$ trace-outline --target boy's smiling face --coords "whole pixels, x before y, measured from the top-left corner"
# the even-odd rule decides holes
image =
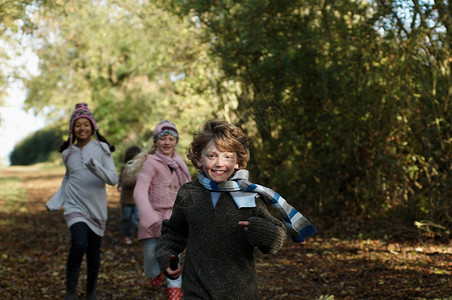
[[[219,150],[216,145],[215,141],[211,140],[206,146],[201,153],[201,157],[197,162],[198,167],[202,168],[207,177],[213,181],[218,183],[226,181],[233,174],[234,170],[240,168],[237,159],[237,154],[234,152],[224,152]]]

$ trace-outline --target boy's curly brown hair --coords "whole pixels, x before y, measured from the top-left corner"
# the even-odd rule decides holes
[[[214,140],[219,150],[227,152],[235,152],[237,155],[239,170],[245,168],[250,158],[250,154],[248,148],[249,144],[247,136],[240,128],[222,120],[209,120],[204,125],[203,129],[194,133],[192,141],[188,151],[187,157],[197,169],[202,169],[197,164],[201,157],[202,150],[208,145],[210,141]]]

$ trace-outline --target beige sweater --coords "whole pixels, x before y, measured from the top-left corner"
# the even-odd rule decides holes
[[[120,174],[119,180],[118,187],[121,187],[120,200],[120,204],[123,205],[135,205],[135,201],[133,197],[133,194],[136,183],[136,179],[134,176],[130,176],[127,171],[127,168],[123,167]]]

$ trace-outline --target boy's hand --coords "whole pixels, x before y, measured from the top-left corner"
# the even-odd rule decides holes
[[[269,246],[273,245],[278,235],[277,226],[269,220],[263,218],[257,217],[251,217],[246,221],[239,221],[238,224],[244,227],[245,234],[248,240],[252,245],[260,247],[263,246]]]
[[[173,254],[171,257],[167,267],[166,271],[170,278],[173,279],[173,280],[178,278],[182,272],[182,266],[178,266],[178,260],[179,260],[177,256]]]

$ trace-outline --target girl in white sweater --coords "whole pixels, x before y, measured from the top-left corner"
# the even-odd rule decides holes
[[[66,172],[61,186],[57,193],[46,203],[47,209],[51,211],[58,210],[63,204],[65,218],[71,234],[71,245],[67,261],[66,284],[66,300],[75,299],[80,268],[85,252],[87,261],[87,278],[86,295],[88,300],[97,299],[96,292],[96,286],[100,264],[100,252],[101,240],[105,230],[107,218],[107,205],[105,184],[116,185],[118,180],[118,176],[111,153],[115,149],[99,134],[96,122],[86,103],[79,103],[71,116],[69,128],[69,139],[61,145],[60,150],[66,168]]]

